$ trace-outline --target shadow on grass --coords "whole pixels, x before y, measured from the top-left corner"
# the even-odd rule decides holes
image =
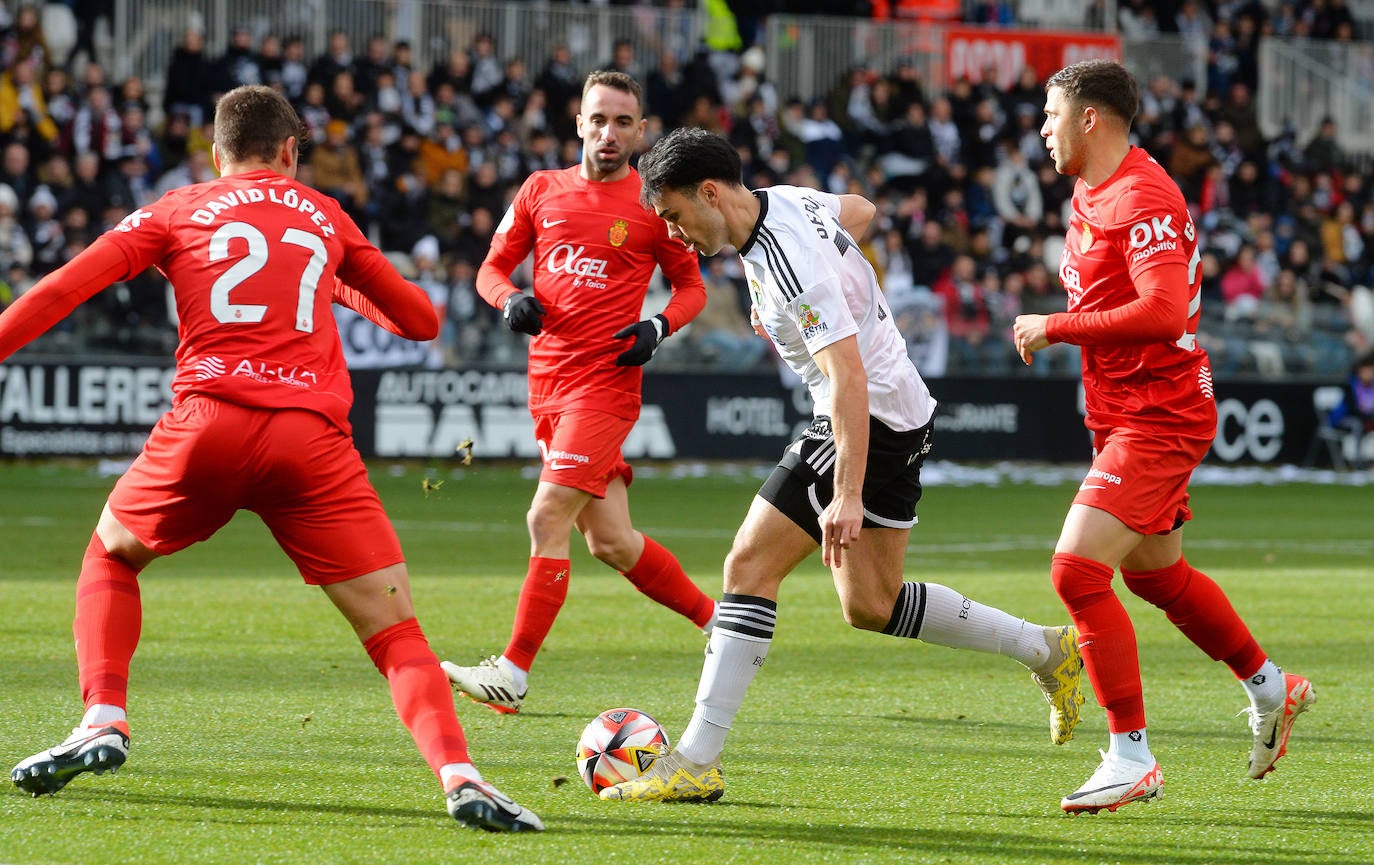
[[[753,803],[721,802],[709,807],[713,815],[722,815],[705,830],[696,819],[679,825],[669,825],[678,809],[657,806],[652,819],[654,837],[691,839],[709,836],[714,844],[731,840],[756,846],[782,841],[815,851],[826,861],[870,851],[888,851],[893,855],[938,853],[942,861],[962,861],[962,856],[1009,863],[1035,863],[1073,861],[1090,851],[1091,861],[1135,861],[1163,865],[1214,865],[1219,862],[1263,861],[1268,865],[1311,865],[1349,861],[1328,851],[1284,854],[1267,847],[1215,844],[1182,849],[1161,848],[1156,839],[1143,838],[1137,841],[1095,835],[1090,843],[1074,840],[1058,830],[1043,838],[1020,833],[926,827],[920,829],[813,822],[770,822],[758,825],[735,822],[728,817],[731,809],[756,807]],[[598,816],[598,820],[549,824],[549,831],[601,840],[618,832],[643,833],[646,821]],[[1107,816],[1101,819],[1121,835],[1134,834],[1132,823]],[[682,809],[695,811],[706,806],[683,805]],[[1065,821],[1073,818],[1062,816],[1045,820]]]

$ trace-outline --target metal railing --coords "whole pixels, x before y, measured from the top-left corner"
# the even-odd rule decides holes
[[[1299,144],[1311,140],[1324,117],[1336,119],[1338,145],[1359,162],[1366,163],[1374,156],[1374,43],[1344,43],[1310,40],[1285,41],[1267,37],[1261,41],[1259,57],[1261,85],[1257,105],[1261,130],[1266,137],[1276,137],[1289,127],[1294,130]]]

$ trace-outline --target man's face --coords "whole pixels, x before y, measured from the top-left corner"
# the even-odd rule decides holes
[[[1053,87],[1048,90],[1044,112],[1046,116],[1040,130],[1056,170],[1062,175],[1077,175],[1082,168],[1083,150],[1083,111],[1072,106],[1065,98],[1061,88]]]
[[[699,188],[694,194],[672,189],[666,190],[651,203],[653,209],[667,224],[670,237],[678,238],[691,249],[703,255],[714,256],[727,244],[728,234],[723,215],[720,210],[711,203],[714,199],[713,187],[709,197]]]
[[[577,130],[583,145],[583,165],[585,174],[592,180],[616,180],[628,173],[627,164],[630,157],[639,147],[646,124],[641,114],[641,108],[633,94],[597,84],[589,90],[582,101],[581,110],[576,119]]]

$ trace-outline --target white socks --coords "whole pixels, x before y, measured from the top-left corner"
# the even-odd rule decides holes
[[[752,680],[765,661],[773,634],[776,618],[776,602],[760,597],[725,594],[717,609],[717,620],[711,634],[692,718],[673,750],[688,761],[699,764],[708,764],[718,759],[723,750],[725,739]]]
[[[1016,660],[1032,670],[1037,670],[1049,660],[1050,652],[1043,627],[1012,616],[999,609],[976,602],[941,584],[905,582],[899,594],[892,619],[883,632],[891,635],[915,638],[932,644],[999,654]]]
[[[127,721],[126,709],[108,704],[94,704],[84,713],[80,726],[89,728],[102,726],[119,721]]]

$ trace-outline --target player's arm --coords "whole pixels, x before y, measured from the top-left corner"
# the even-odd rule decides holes
[[[1175,262],[1162,262],[1134,276],[1138,298],[1112,310],[1018,316],[1013,327],[1013,338],[1023,360],[1029,364],[1031,354],[1054,343],[1066,343],[1080,346],[1146,344],[1177,340],[1187,329],[1191,288],[1188,265]]]
[[[128,279],[133,273],[128,259],[119,245],[102,235],[64,266],[46,275],[0,314],[0,362],[62,320],[80,304],[111,284]]]
[[[616,358],[617,366],[643,365],[652,357],[664,339],[696,317],[706,305],[706,294],[696,254],[668,235],[666,228],[661,221],[655,219],[661,232],[655,243],[655,257],[671,289],[671,299],[662,312],[650,318],[622,328],[612,336],[617,339],[633,338],[634,342]]]
[[[521,189],[503,217],[493,237],[487,254],[476,275],[475,286],[480,296],[493,307],[501,310],[509,328],[514,331],[536,336],[542,331],[542,318],[546,310],[537,298],[523,293],[510,279],[510,275],[534,247],[534,224],[525,205],[528,183]]]
[[[848,234],[857,241],[863,237],[876,213],[877,206],[859,194],[844,194],[839,196],[840,206],[838,221]]]
[[[818,367],[831,384],[831,421],[836,450],[833,499],[820,516],[823,563],[829,566],[841,566],[842,550],[858,539],[863,520],[862,486],[866,470],[869,432],[868,379],[858,345],[857,335],[849,335],[820,349],[812,355]]]
[[[351,309],[392,333],[407,339],[422,341],[434,339],[438,335],[439,323],[432,303],[424,292],[420,291],[428,311],[428,316],[417,305],[411,289],[420,290],[403,279],[404,287],[373,282],[367,294],[336,279],[332,300]],[[383,303],[376,302],[369,294],[378,294],[383,297]]]

